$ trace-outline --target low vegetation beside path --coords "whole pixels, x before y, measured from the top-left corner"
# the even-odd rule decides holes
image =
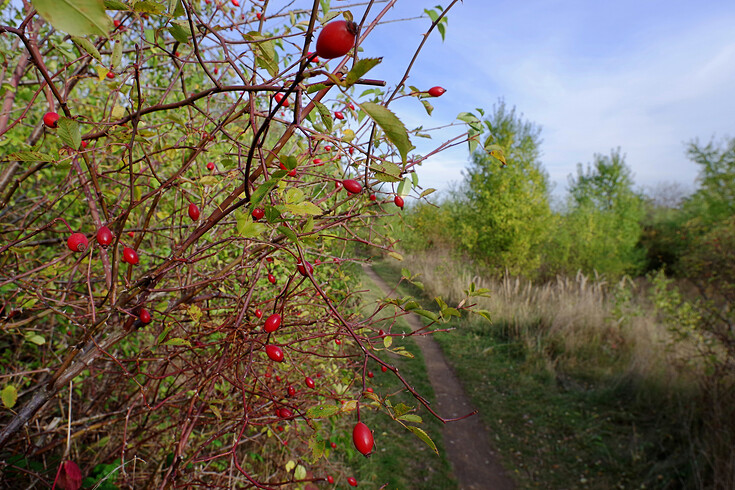
[[[718,478],[718,441],[725,439],[729,426],[711,415],[722,399],[713,399],[706,387],[711,365],[695,357],[698,342],[681,335],[680,328],[671,326],[672,313],[684,314],[671,305],[681,305],[663,276],[653,277],[653,284],[645,287],[628,280],[611,283],[581,275],[540,284],[513,279],[494,282],[472,274],[447,255],[433,253],[406,257],[404,262],[379,262],[373,268],[390,283],[401,281],[401,267],[419,275],[424,291],[404,281],[404,293],[413,295],[428,308],[436,295],[450,301],[472,282],[488,291],[488,298],[480,298],[478,306],[491,312],[493,323],[477,315],[465,316],[451,324],[456,330],[435,335],[490,430],[503,461],[521,488],[710,488]]]

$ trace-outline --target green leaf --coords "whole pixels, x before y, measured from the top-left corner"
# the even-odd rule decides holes
[[[245,213],[237,213],[236,216],[238,234],[246,238],[253,238],[261,235],[267,228],[264,224],[254,222],[249,214]]]
[[[306,478],[306,470],[304,466],[300,465],[298,465],[295,470],[294,474],[294,478],[297,480],[302,480]]]
[[[414,309],[416,310],[412,310],[414,314],[415,313],[428,319],[432,321],[437,321],[438,317],[432,312],[427,310],[419,309]]]
[[[159,4],[155,2],[147,0],[139,0],[134,3],[133,8],[134,11],[142,13],[158,15],[162,14],[165,10],[165,6]]]
[[[270,192],[278,183],[280,180],[287,172],[283,171],[278,171],[273,173],[270,179],[266,182],[260,185],[251,195],[250,203],[253,209],[257,206],[266,194]]]
[[[293,231],[288,228],[282,225],[278,227],[278,231],[288,238],[290,241],[294,242],[298,242],[298,238]]]
[[[400,254],[396,252],[389,252],[388,255],[393,258],[399,261],[403,261],[403,256]]]
[[[168,29],[172,36],[178,41],[183,44],[187,44],[190,36],[191,32],[188,27],[185,28],[177,23],[172,23]]]
[[[56,29],[74,36],[98,35],[106,38],[112,25],[110,19],[106,14],[103,0],[32,0],[33,5],[41,16],[51,24]]]
[[[123,2],[119,0],[104,0],[104,6],[106,10],[130,10],[130,6]]]
[[[190,342],[188,340],[181,338],[172,338],[163,343],[163,345],[176,346],[191,346]]]
[[[436,446],[432,439],[428,435],[426,432],[419,428],[414,426],[407,426],[407,428],[417,436],[421,440],[427,444],[437,455],[439,454]]]
[[[431,116],[434,108],[433,107],[426,99],[421,99],[421,103],[422,103],[428,115]]]
[[[90,41],[85,38],[79,37],[72,37],[72,39],[79,49],[85,51],[101,63],[102,63],[102,59],[101,55],[95,46]]]
[[[383,340],[384,346],[386,349],[390,348],[393,342],[393,338],[390,336],[385,336]]]
[[[4,406],[11,410],[16,403],[18,396],[16,387],[12,385],[6,385],[0,393],[0,397],[2,400]]]
[[[380,58],[363,58],[358,61],[350,71],[347,75],[344,82],[346,86],[350,86],[354,84],[370,70],[383,60]]]
[[[404,197],[408,195],[412,187],[412,180],[410,177],[406,177],[399,185],[396,193],[402,197]]]
[[[422,198],[431,194],[437,190],[433,188],[429,188],[425,190],[420,194],[420,198]]]
[[[399,418],[410,411],[412,407],[410,407],[405,404],[401,402],[394,406],[395,415]]]
[[[405,127],[395,114],[385,107],[371,102],[363,102],[360,106],[380,127],[384,132],[389,141],[397,148],[401,156],[403,162],[405,163],[408,153],[413,147],[410,142],[409,136]]]
[[[418,415],[414,414],[406,414],[399,417],[398,418],[399,420],[409,422],[417,423],[421,423],[423,422],[422,418]]]
[[[158,336],[156,341],[156,345],[159,345],[166,337],[172,328],[172,326],[167,326]]]
[[[490,317],[490,312],[486,310],[476,309],[471,309],[470,311],[484,318],[490,322],[492,322],[491,315]]]
[[[7,158],[8,161],[31,162],[53,162],[54,160],[51,156],[40,152],[32,151],[20,151],[10,154]]]
[[[284,209],[296,215],[301,216],[313,215],[317,216],[322,214],[323,210],[316,205],[310,202],[306,201],[301,203],[295,204],[287,204],[283,205]]]
[[[77,122],[71,119],[62,116],[58,121],[58,125],[57,134],[66,145],[73,149],[78,149],[81,144],[81,134],[79,126]]]
[[[25,340],[32,343],[40,346],[45,344],[45,339],[43,336],[36,334],[30,334],[26,336]]]
[[[119,40],[114,43],[110,63],[113,68],[119,65],[121,61],[122,57],[122,44]]]
[[[219,183],[220,183],[221,179],[215,176],[207,175],[205,175],[198,180],[199,185],[215,185]]]
[[[320,115],[321,119],[327,130],[327,133],[331,131],[333,127],[333,120],[330,112],[328,108],[323,104],[314,100],[314,103]]]
[[[307,409],[306,413],[307,417],[312,419],[329,417],[334,415],[341,410],[338,406],[330,404],[324,404],[326,405],[321,405]]]

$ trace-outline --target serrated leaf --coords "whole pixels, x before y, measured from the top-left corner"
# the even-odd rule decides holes
[[[219,183],[221,179],[215,176],[207,175],[202,177],[197,182],[201,185],[215,185]]]
[[[491,316],[489,311],[485,310],[471,309],[472,312],[484,318],[490,322],[492,322]]]
[[[399,417],[407,413],[411,410],[411,407],[410,407],[405,404],[401,402],[396,405],[395,404],[394,411],[396,416]]]
[[[326,404],[310,408],[306,412],[307,418],[323,418],[332,416],[341,410],[338,406],[330,404]]]
[[[119,65],[122,59],[122,53],[123,51],[122,46],[122,42],[116,41],[114,44],[110,60],[110,64],[113,68]]]
[[[298,480],[302,480],[306,478],[306,470],[304,466],[300,465],[298,465],[295,470],[294,475],[295,479]]]
[[[363,102],[360,106],[380,127],[383,131],[388,139],[398,150],[404,163],[406,162],[408,152],[413,149],[406,128],[397,116],[386,107],[370,102]]]
[[[400,261],[403,261],[403,256],[400,254],[396,252],[389,252],[388,255],[393,258]]]
[[[285,226],[282,225],[278,227],[278,231],[288,238],[289,240],[293,242],[297,242],[298,238],[294,232]]]
[[[395,354],[405,357],[413,359],[414,355],[410,352],[401,347],[399,347],[392,351]]]
[[[106,14],[104,0],[32,0],[33,5],[41,16],[51,24],[56,29],[67,33],[73,36],[97,35],[107,37],[112,23]]]
[[[438,317],[432,312],[427,310],[419,309],[414,309],[416,310],[412,310],[414,314],[415,313],[428,319],[433,321],[437,321]]]
[[[433,188],[429,188],[425,190],[420,194],[420,198],[426,197],[427,196],[435,192],[437,190]]]
[[[426,99],[421,99],[421,103],[422,103],[428,115],[431,116],[434,108],[433,107]]]
[[[441,311],[442,317],[446,318],[450,316],[461,317],[461,315],[457,309],[450,307],[446,307],[448,308],[443,308]]]
[[[102,63],[102,59],[101,55],[95,46],[90,41],[85,38],[72,36],[72,39],[77,46],[82,50],[89,54],[101,63]]]
[[[6,159],[10,161],[29,162],[54,162],[53,158],[49,155],[40,152],[32,151],[21,151],[10,154]]]
[[[183,44],[187,44],[191,33],[191,32],[187,27],[186,29],[180,25],[176,23],[172,23],[168,29],[174,39],[179,42]]]
[[[390,182],[392,183],[399,182],[402,180],[400,177],[396,177],[387,173],[386,173],[379,171],[375,171],[375,177],[378,181],[383,182]]]
[[[295,204],[287,204],[283,205],[284,209],[296,215],[301,216],[313,215],[315,216],[323,214],[323,210],[316,205],[310,202],[306,201],[301,203]]]
[[[414,426],[407,426],[407,428],[417,436],[421,440],[427,444],[437,455],[439,454],[435,444],[431,438],[430,438],[426,432],[419,428]]]
[[[190,342],[188,340],[181,338],[176,338],[176,337],[170,339],[163,343],[163,345],[174,346],[191,346]]]
[[[104,6],[106,10],[129,10],[130,6],[123,2],[119,0],[104,0]]]
[[[380,58],[364,58],[357,61],[345,78],[344,83],[347,88],[353,85],[370,70],[383,60]]]
[[[251,195],[250,203],[253,208],[256,207],[266,194],[270,192],[278,183],[280,179],[287,173],[283,171],[275,172],[268,181],[260,185]]]
[[[155,2],[147,0],[137,0],[133,6],[133,10],[137,12],[158,15],[162,14],[165,10],[165,6],[159,4]]]
[[[399,420],[409,422],[417,423],[421,423],[423,422],[422,418],[418,415],[414,414],[406,414],[399,417],[398,418]]]
[[[348,412],[356,410],[357,406],[357,400],[348,400],[342,403],[341,410],[343,412]]]
[[[16,387],[12,385],[6,385],[0,393],[0,397],[2,400],[3,404],[6,408],[11,409],[15,406],[18,396]]]
[[[251,217],[251,216],[245,213],[238,213],[236,216],[238,234],[246,238],[253,238],[261,235],[267,228],[264,224],[254,222]]]
[[[321,119],[327,130],[327,133],[331,131],[333,127],[333,120],[331,116],[329,109],[323,104],[317,101],[314,101],[315,106],[317,109]]]
[[[373,165],[373,169],[384,172],[400,179],[401,170],[399,166],[391,162],[384,162],[379,165]]]
[[[387,349],[391,347],[393,342],[393,338],[390,336],[385,336],[383,340],[384,347]]]
[[[79,126],[77,122],[71,119],[62,116],[58,121],[57,134],[66,145],[74,149],[78,149],[81,144],[81,134]]]

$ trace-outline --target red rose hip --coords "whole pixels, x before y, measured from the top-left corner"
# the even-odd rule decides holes
[[[343,20],[337,20],[329,23],[322,28],[317,39],[316,48],[317,56],[327,59],[331,59],[343,56],[348,53],[355,43],[357,31],[357,24]]]
[[[403,209],[404,205],[404,201],[402,197],[400,196],[395,196],[394,201],[395,205],[402,209]]]
[[[372,451],[374,443],[373,435],[367,425],[359,421],[353,428],[353,442],[357,450],[366,456],[369,456]]]
[[[281,324],[281,316],[278,314],[272,314],[267,319],[264,326],[264,330],[269,333],[275,332],[279,328]]]
[[[342,181],[342,185],[349,193],[354,194],[359,194],[362,190],[362,185],[357,181],[353,179],[347,179]]]
[[[196,204],[192,203],[190,203],[188,207],[188,214],[190,218],[194,221],[198,220],[200,216],[200,211]]]
[[[439,86],[436,86],[429,89],[428,92],[432,97],[438,97],[444,94],[446,91],[445,89]]]
[[[104,247],[108,246],[112,243],[113,239],[113,235],[110,229],[105,226],[101,226],[98,231],[96,238],[100,246]]]
[[[139,257],[136,251],[128,246],[123,249],[123,261],[132,265],[135,265],[139,263]]]
[[[270,359],[276,362],[282,362],[284,359],[284,355],[282,350],[280,347],[272,345],[266,345],[266,353]]]
[[[74,252],[82,252],[87,249],[88,241],[85,235],[81,233],[74,233],[67,239],[67,245],[70,250]]]
[[[54,112],[49,112],[44,115],[43,120],[44,123],[47,127],[52,128],[57,128],[58,124],[59,117],[58,113]]]

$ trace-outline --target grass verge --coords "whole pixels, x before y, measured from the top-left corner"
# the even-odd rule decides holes
[[[510,325],[498,320],[493,324],[471,317],[449,324],[457,330],[435,336],[490,431],[504,464],[521,488],[607,489],[614,488],[692,488],[697,486],[687,438],[688,420],[696,415],[689,413],[687,393],[678,392],[623,372],[616,372],[607,359],[603,360],[606,368],[601,370],[591,355],[587,364],[577,363],[574,370],[563,370],[549,361],[547,339],[539,334],[537,347],[529,341],[529,333],[534,331],[535,325]],[[374,265],[374,270],[390,284],[397,284],[401,272],[384,261]],[[431,307],[432,299],[415,287],[408,285],[402,291],[417,298],[427,309]]]

